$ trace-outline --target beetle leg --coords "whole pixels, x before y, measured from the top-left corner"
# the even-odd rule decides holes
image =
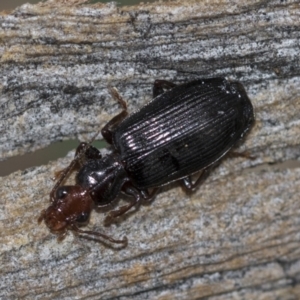
[[[153,98],[157,97],[158,96],[163,93],[164,93],[164,89],[167,89],[172,88],[176,86],[177,85],[173,83],[165,80],[155,80],[154,84],[153,85]]]
[[[108,216],[106,217],[104,221],[105,225],[109,225],[113,220],[114,219],[124,214],[128,211],[134,206],[141,203],[141,201],[145,201],[149,202],[153,200],[160,188],[156,188],[151,191],[151,193],[150,194],[148,190],[142,190],[140,191],[136,189],[131,186],[127,186],[124,192],[126,194],[133,197],[134,199],[127,205],[122,206],[115,210],[109,212]]]
[[[81,142],[77,148],[76,149],[74,157],[75,163],[75,164],[72,169],[76,169],[82,166],[81,160],[76,158],[81,155],[81,152],[84,152],[84,157],[86,160],[99,159],[102,157],[101,152],[96,148],[92,146],[85,142]],[[52,180],[56,180],[61,176],[62,176],[67,168],[65,168],[58,171],[56,171]]]
[[[88,145],[86,142],[81,142],[76,149],[74,157],[74,160],[76,160],[76,163],[73,168],[75,169],[79,167],[80,167],[81,163],[80,165],[79,160],[75,159],[81,154],[84,150],[85,154],[83,155],[87,156],[86,153],[87,151],[91,146],[88,148],[87,149]],[[61,170],[55,172],[54,179],[56,179],[62,175],[63,173],[67,168],[65,168]],[[100,152],[99,150],[93,147],[96,150]]]
[[[197,188],[199,186],[203,183],[208,176],[211,169],[211,167],[204,169],[199,176],[195,182],[193,184],[191,176],[186,176],[188,177],[183,178],[181,182],[186,190],[189,192],[194,192]]]
[[[143,197],[143,201],[147,202],[145,203],[151,203],[149,202],[153,201],[157,194],[160,189],[161,188],[156,188],[152,189],[151,193],[150,194],[148,190],[141,190],[141,193]]]
[[[75,154],[75,158],[76,158],[78,154],[80,156],[83,151],[83,156],[85,159],[90,160],[101,159],[102,157],[101,152],[96,148],[92,146],[85,142],[81,142],[77,148]]]
[[[253,156],[248,152],[247,151],[241,152],[230,151],[228,154],[229,157],[233,158],[237,157],[241,157],[246,158],[252,160],[256,159],[257,158]]]
[[[127,205],[122,206],[115,210],[109,212],[108,216],[105,218],[104,223],[106,225],[110,225],[108,224],[112,223],[112,220],[124,214],[129,210],[135,205],[141,202],[142,195],[139,191],[134,188],[128,185],[124,191],[124,193],[130,196],[134,197],[134,199]]]
[[[110,92],[113,98],[117,100],[121,105],[123,109],[121,113],[120,113],[114,117],[102,128],[101,133],[104,139],[110,144],[112,144],[112,139],[113,133],[116,127],[126,118],[128,114],[127,109],[127,105],[125,101],[120,95],[116,89],[117,88],[112,88],[111,87]]]

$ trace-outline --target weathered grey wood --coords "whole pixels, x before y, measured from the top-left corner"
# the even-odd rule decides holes
[[[30,151],[48,144],[54,140],[81,135],[88,132],[94,132],[119,108],[107,92],[108,85],[116,85],[129,103],[130,109],[135,109],[150,99],[152,81],[157,78],[164,78],[179,82],[197,77],[224,76],[242,81],[256,105],[257,113],[265,116],[262,131],[275,130],[288,120],[297,120],[296,111],[292,110],[291,115],[266,117],[266,111],[261,112],[261,104],[269,103],[269,108],[283,110],[282,103],[295,103],[299,88],[299,1],[282,2],[278,1],[240,1],[233,5],[231,1],[189,2],[184,6],[179,2],[143,5],[132,8],[118,8],[114,5],[76,6],[70,2],[70,6],[65,7],[60,2],[52,1],[52,5],[25,5],[15,10],[13,14],[1,16],[1,44],[0,49],[1,61],[1,102],[0,151],[2,158]],[[274,101],[278,98],[286,102]]]
[[[300,70],[299,65],[300,1],[212,1],[208,2],[192,1],[168,2],[118,8],[114,5],[87,5],[82,1],[68,2],[50,1],[38,5],[24,5],[13,12],[0,17],[0,77],[0,147],[1,158],[23,153],[48,145],[51,141],[77,136],[85,140],[95,132],[120,109],[107,92],[108,85],[117,86],[120,92],[128,101],[130,110],[136,109],[151,98],[151,84],[156,77],[180,82],[191,78],[223,76],[243,83],[255,107],[257,122],[244,143],[237,150],[250,152],[257,159],[249,161],[242,158],[226,159],[195,194],[187,197],[176,184],[166,188],[151,205],[142,207],[117,224],[107,228],[102,227],[104,214],[93,212],[89,227],[104,231],[117,238],[126,235],[129,240],[128,248],[118,251],[90,241],[75,240],[71,233],[60,245],[43,225],[37,226],[36,220],[41,210],[48,206],[48,194],[53,184],[50,177],[70,161],[71,155],[48,165],[29,169],[0,179],[0,250],[1,264],[0,299],[193,299],[299,299],[300,237],[300,170],[298,162],[300,149]],[[280,163],[293,160],[293,169]]]

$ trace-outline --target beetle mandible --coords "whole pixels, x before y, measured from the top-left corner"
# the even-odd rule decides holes
[[[153,89],[154,99],[138,111],[128,116],[126,103],[113,88],[112,93],[123,107],[123,111],[110,120],[101,130],[102,136],[112,147],[112,152],[103,157],[99,150],[87,143],[82,143],[78,146],[74,159],[67,168],[62,171],[59,179],[50,193],[51,204],[40,216],[39,221],[44,220],[50,231],[63,237],[69,229],[82,234],[99,236],[112,242],[126,244],[126,237],[122,240],[116,240],[102,233],[91,231],[83,231],[78,227],[88,221],[91,210],[96,207],[108,205],[117,198],[120,192],[130,196],[132,201],[128,204],[110,212],[106,219],[106,223],[125,213],[136,204],[153,199],[157,192],[159,187],[174,181],[180,181],[187,190],[193,191],[207,176],[211,167],[223,157],[250,129],[254,121],[253,107],[241,83],[228,81],[224,78],[210,78],[189,82],[179,85],[163,80],[156,80]],[[80,168],[76,176],[76,184],[72,186],[61,186],[62,182],[77,164]],[[203,171],[196,181],[192,182],[190,175],[199,171]]]

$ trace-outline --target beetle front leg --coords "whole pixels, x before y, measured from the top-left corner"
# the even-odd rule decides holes
[[[76,149],[74,157],[74,160],[76,160],[76,162],[73,168],[76,169],[82,166],[82,163],[79,158],[78,160],[77,157],[78,157],[84,152],[83,156],[85,160],[100,159],[102,158],[101,152],[96,148],[92,146],[85,142],[81,142]],[[62,176],[65,171],[68,168],[65,168],[55,172],[53,180],[57,180],[60,176]]]
[[[112,141],[113,133],[117,126],[126,118],[128,114],[127,110],[127,106],[126,102],[121,96],[118,92],[116,88],[112,88],[111,87],[110,92],[113,98],[117,100],[121,105],[123,109],[121,113],[120,113],[114,117],[102,128],[101,133],[104,139],[110,144],[112,144]]]
[[[164,93],[164,89],[168,89],[172,88],[176,86],[177,85],[173,83],[165,80],[155,80],[154,84],[153,85],[153,98],[154,98]]]
[[[86,161],[93,160],[101,159],[102,157],[101,152],[95,147],[87,143],[83,142],[81,142],[77,148],[75,154],[75,158],[73,159],[77,159],[77,161],[76,165],[82,167]]]
[[[81,153],[84,153],[84,157],[89,160],[97,159],[101,159],[102,157],[101,152],[96,148],[92,146],[85,142],[81,142],[77,148],[76,147],[75,157],[74,157],[75,159],[77,155],[81,155]]]

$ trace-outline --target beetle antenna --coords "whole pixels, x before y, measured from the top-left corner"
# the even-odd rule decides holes
[[[55,193],[58,188],[68,175],[73,169],[78,161],[84,154],[86,151],[91,145],[99,134],[101,130],[98,130],[96,133],[88,143],[76,154],[74,158],[69,165],[69,166],[64,169],[59,178],[52,189],[50,193],[50,201],[53,202],[54,202],[54,197]]]
[[[78,233],[94,237],[96,237],[96,239],[96,240],[101,242],[101,240],[97,239],[97,237],[100,237],[105,239],[111,242],[111,243],[122,244],[126,247],[128,242],[128,240],[126,236],[121,240],[117,240],[107,235],[103,234],[99,232],[91,231],[85,231],[80,229],[75,225],[74,225],[70,228],[74,231]]]

